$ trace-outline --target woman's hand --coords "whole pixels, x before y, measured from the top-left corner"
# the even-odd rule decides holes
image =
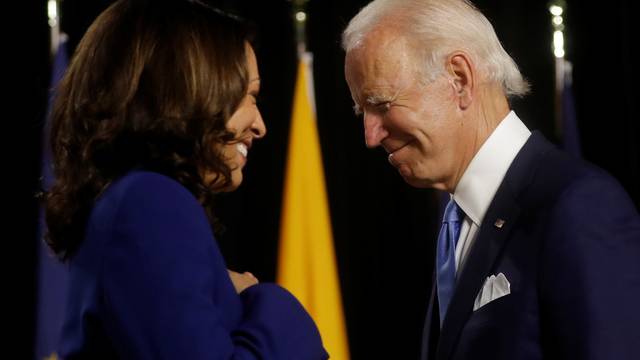
[[[229,275],[237,293],[239,294],[247,288],[254,285],[258,284],[258,279],[254,275],[249,272],[240,273],[228,270]]]

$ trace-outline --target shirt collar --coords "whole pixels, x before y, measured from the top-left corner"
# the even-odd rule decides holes
[[[498,125],[477,152],[460,179],[452,197],[469,218],[479,227],[508,169],[516,156],[531,134],[528,129],[514,112],[510,111],[507,115]]]

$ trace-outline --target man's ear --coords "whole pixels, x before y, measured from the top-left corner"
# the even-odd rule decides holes
[[[451,81],[450,81],[459,100],[459,105],[462,110],[467,109],[471,104],[473,100],[475,81],[475,68],[468,54],[460,51],[451,53],[448,57],[446,65]]]

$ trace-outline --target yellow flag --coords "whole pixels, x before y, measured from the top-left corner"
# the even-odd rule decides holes
[[[316,323],[323,339],[323,343],[331,358],[337,360],[349,359],[348,345],[341,298],[324,175],[313,100],[313,85],[311,67],[311,54],[305,53],[300,56],[294,98],[282,208],[280,245],[277,278],[278,283],[293,293],[305,307]]]

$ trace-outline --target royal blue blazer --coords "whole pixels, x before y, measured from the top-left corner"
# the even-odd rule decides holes
[[[488,210],[464,266],[458,276],[455,290],[441,329],[439,325],[437,298],[433,289],[424,332],[422,358],[432,360],[456,359],[527,360],[557,359],[568,360],[640,360],[640,217],[632,201],[617,181],[602,170],[559,151],[535,131],[513,161]],[[510,282],[510,293],[474,310],[474,301],[488,276],[501,274]]]
[[[301,305],[289,292],[274,284],[257,284],[237,294],[227,272],[226,265],[215,240],[203,208],[189,191],[173,179],[153,172],[134,171],[112,183],[97,201],[89,217],[84,240],[70,261],[70,290],[59,353],[62,358],[113,359],[327,359],[316,325]]]

